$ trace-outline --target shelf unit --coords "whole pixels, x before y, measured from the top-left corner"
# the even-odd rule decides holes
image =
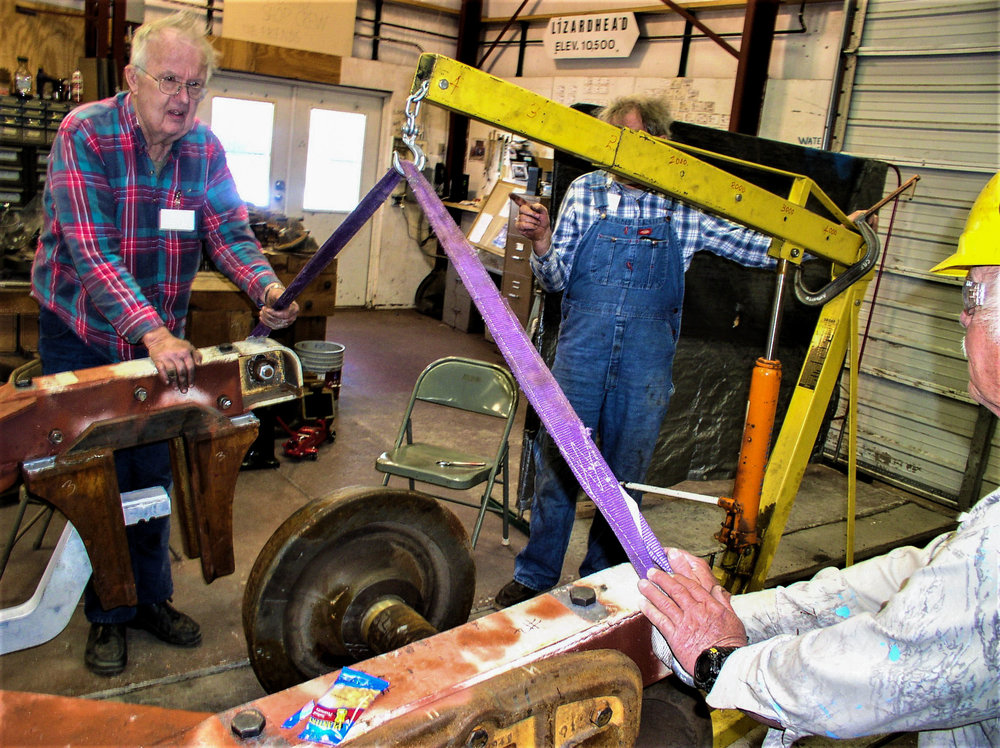
[[[61,121],[73,106],[70,102],[61,102],[39,99],[24,100],[14,96],[0,96],[0,204],[6,203],[18,207],[25,205],[43,190],[47,168],[47,155]]]

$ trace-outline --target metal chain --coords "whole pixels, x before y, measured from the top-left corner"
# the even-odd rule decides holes
[[[406,145],[412,155],[412,159],[418,171],[422,171],[426,162],[426,156],[416,142],[416,137],[419,131],[416,121],[421,102],[429,90],[430,80],[426,79],[418,90],[407,98],[405,108],[406,119],[401,129],[403,143]],[[393,151],[393,168],[400,174],[404,173],[399,160],[399,152]]]

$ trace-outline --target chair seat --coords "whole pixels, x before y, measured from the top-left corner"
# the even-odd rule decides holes
[[[381,472],[430,483],[436,485],[457,490],[463,490],[487,481],[494,464],[487,458],[427,443],[401,444],[397,449],[382,453],[376,460],[376,468]],[[442,465],[441,462],[466,463],[479,463],[471,466],[453,465]]]

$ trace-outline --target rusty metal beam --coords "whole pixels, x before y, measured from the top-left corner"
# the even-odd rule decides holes
[[[246,341],[203,350],[195,384],[186,393],[162,384],[150,359],[146,359],[26,379],[0,386],[0,430],[19,437],[0,442],[0,489],[11,487],[22,472],[28,490],[59,508],[75,526],[90,555],[96,590],[105,608],[135,603],[135,588],[128,551],[119,489],[113,463],[114,450],[165,440],[181,439],[186,457],[184,469],[174,469],[186,552],[201,559],[206,582],[234,571],[231,516],[235,483],[242,456],[256,434],[257,420],[247,414],[252,408],[297,397],[301,390],[301,367],[294,353],[270,341]]]
[[[76,698],[61,696],[10,691],[0,691],[0,712],[3,716],[3,743],[10,746],[97,745],[142,745],[169,744],[172,737],[198,724],[211,715],[207,712],[187,711],[106,700]]]
[[[37,461],[24,467],[25,486],[33,494],[44,499],[61,511],[76,528],[82,539],[94,569],[100,569],[102,573],[93,575],[93,585],[105,608],[137,604],[136,591],[111,448],[76,453],[58,461]]]
[[[115,79],[112,83],[116,86],[123,86],[124,77],[123,72],[124,68],[128,62],[126,58],[127,51],[126,47],[127,25],[127,0],[115,0],[112,8],[110,38],[110,57],[114,64]]]
[[[110,0],[84,0],[84,14],[85,26],[84,30],[85,48],[85,56],[91,58],[107,58],[110,50],[109,33],[110,11]]]
[[[740,58],[740,52],[733,47],[720,36],[713,31],[705,24],[693,14],[683,7],[678,5],[672,0],[661,0],[661,2],[680,15],[714,41],[725,51],[735,57]],[[750,3],[755,0],[749,0]]]
[[[499,43],[504,35],[517,19],[521,12],[527,4],[528,0],[522,0],[520,5],[498,34],[488,49],[479,60],[477,67],[481,68],[490,55]]]
[[[637,665],[644,686],[663,679],[670,672],[653,653],[650,643],[651,623],[640,613],[636,574],[630,565],[624,564],[600,572],[536,598],[351,666],[389,681],[391,687],[374,701],[352,730],[351,741],[365,746],[365,734],[394,734],[392,725],[410,724],[418,715],[430,720],[439,706],[444,710],[456,699],[469,698],[490,679],[562,653],[612,649],[623,653]],[[260,739],[273,746],[302,744],[297,737],[301,729],[282,729],[281,724],[305,704],[323,694],[336,680],[337,672],[331,673],[214,716],[177,738],[180,743],[219,746],[244,744],[233,735],[230,725],[237,714],[251,708],[259,710],[267,720]],[[580,606],[572,600],[592,598],[594,602]]]
[[[729,131],[756,136],[759,128],[769,64],[780,0],[748,0],[747,5],[730,117]]]

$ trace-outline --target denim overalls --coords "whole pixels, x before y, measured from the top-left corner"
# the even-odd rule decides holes
[[[684,271],[679,247],[670,229],[669,215],[650,221],[627,221],[608,216],[608,189],[600,187],[593,192],[600,218],[587,230],[577,249],[562,303],[562,320],[552,373],[582,421],[588,427],[615,476],[621,481],[643,482],[659,433],[672,391],[672,363],[680,325],[684,285]],[[542,433],[533,446],[536,471],[529,540],[516,559],[514,579],[534,590],[547,589],[558,582],[576,514],[578,484],[547,433]],[[580,569],[581,577],[628,559],[599,511],[591,527],[587,554]]]

